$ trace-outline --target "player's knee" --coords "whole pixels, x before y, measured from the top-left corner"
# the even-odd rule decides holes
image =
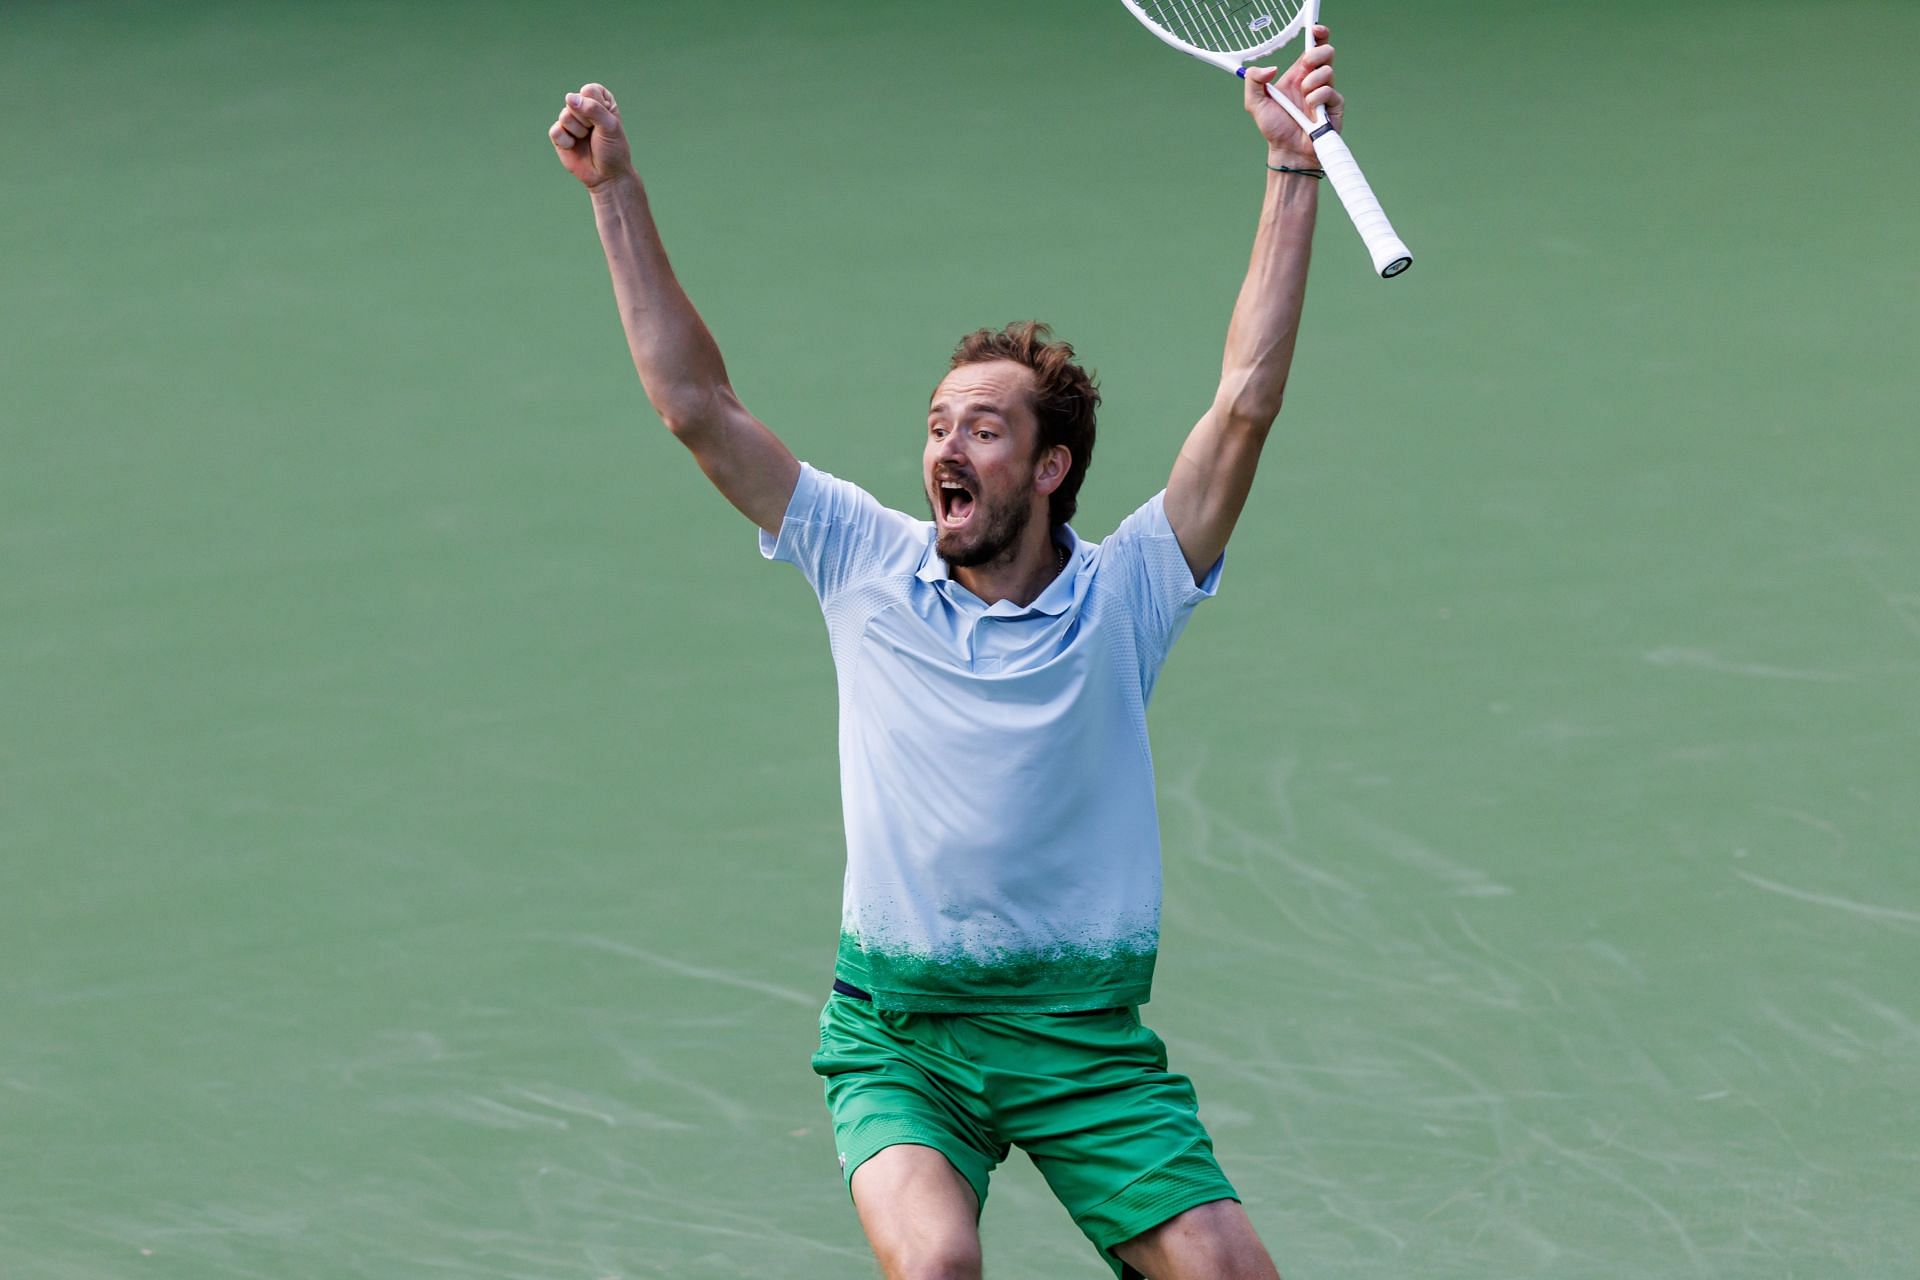
[[[950,1240],[931,1240],[916,1242],[893,1251],[883,1264],[887,1280],[980,1280],[982,1273],[982,1257],[978,1239],[957,1238]]]

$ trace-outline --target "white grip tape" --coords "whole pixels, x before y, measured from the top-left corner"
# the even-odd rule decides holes
[[[1412,262],[1410,252],[1395,232],[1357,164],[1350,149],[1337,132],[1328,130],[1312,140],[1318,158],[1370,253],[1376,274],[1387,279],[1405,270]]]

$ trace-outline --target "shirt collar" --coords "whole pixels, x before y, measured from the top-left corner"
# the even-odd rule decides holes
[[[999,616],[1019,616],[1035,612],[1056,617],[1065,612],[1079,595],[1078,585],[1087,560],[1086,546],[1069,525],[1055,526],[1053,540],[1068,549],[1068,560],[1063,568],[1035,600],[1023,607],[1005,599],[985,608],[986,612]],[[952,578],[949,567],[935,548],[935,535],[930,537],[915,576],[945,593],[958,591],[977,604],[978,598]]]

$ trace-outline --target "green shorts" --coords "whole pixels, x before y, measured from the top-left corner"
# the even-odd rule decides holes
[[[985,1204],[991,1170],[1017,1145],[1027,1153],[1074,1221],[1118,1275],[1124,1271],[1110,1249],[1199,1204],[1239,1197],[1218,1167],[1188,1078],[1168,1071],[1165,1046],[1131,1008],[1076,1014],[952,1014],[883,1012],[866,1000],[835,994],[823,1009],[814,1071],[823,1076],[844,1178],[849,1182],[861,1163],[887,1147],[907,1142],[942,1152]]]

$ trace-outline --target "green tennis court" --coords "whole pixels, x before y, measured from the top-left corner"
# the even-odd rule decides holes
[[[1209,394],[1260,195],[1260,154],[1228,79],[1159,48],[1111,1],[962,7],[885,4],[148,4],[14,0],[0,14],[0,938],[0,1275],[36,1280],[136,1277],[834,1277],[872,1274],[807,1060],[833,961],[842,856],[831,667],[816,607],[652,419],[628,364],[586,202],[543,136],[565,90],[598,78],[617,90],[674,260],[751,405],[807,459],[915,511],[925,399],[961,331],[1030,315],[1049,320],[1103,375],[1102,441],[1075,526],[1097,538],[1156,488]],[[1920,432],[1910,66],[1920,8],[1887,2],[1784,6],[1330,3],[1348,131],[1418,264],[1384,284],[1328,200],[1290,397],[1222,582],[1169,665],[1153,704],[1167,906],[1153,1022],[1196,1083],[1223,1162],[1288,1277],[1909,1277],[1920,1248]],[[996,1180],[985,1257],[1000,1278],[1104,1274],[1019,1156]]]

